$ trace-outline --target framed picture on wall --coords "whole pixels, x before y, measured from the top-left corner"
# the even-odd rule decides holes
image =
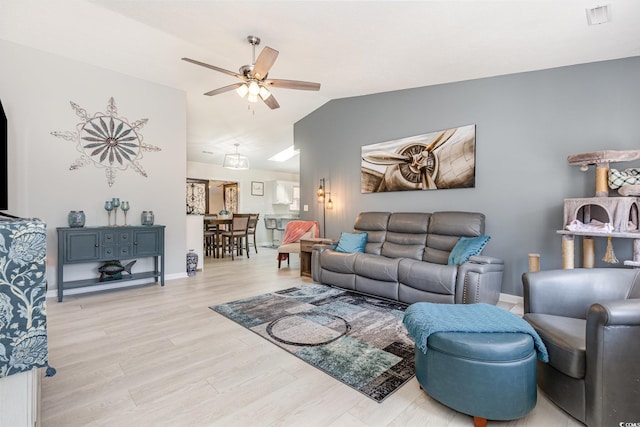
[[[379,143],[361,146],[361,193],[370,193],[415,190],[432,190],[475,187],[475,124],[463,126]]]
[[[251,195],[258,196],[264,196],[264,182],[251,181]]]

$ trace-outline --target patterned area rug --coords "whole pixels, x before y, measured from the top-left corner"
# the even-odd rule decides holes
[[[382,401],[414,376],[414,344],[402,323],[405,305],[316,284],[305,284],[298,287],[210,307],[213,310],[249,329],[317,368],[325,372],[378,402]]]

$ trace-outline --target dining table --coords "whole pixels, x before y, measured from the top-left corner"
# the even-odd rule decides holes
[[[210,217],[205,216],[204,221],[205,242],[208,244],[207,249],[207,255],[211,251],[209,241],[208,243],[206,238],[211,236],[211,232],[213,232],[213,254],[215,258],[219,258],[223,255],[221,247],[221,234],[223,231],[227,231],[232,223],[232,218],[230,217],[226,218]]]

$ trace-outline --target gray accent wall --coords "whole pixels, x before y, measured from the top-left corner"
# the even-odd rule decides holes
[[[296,123],[294,127],[295,146],[300,149],[301,205],[308,205],[308,211],[301,211],[301,218],[326,222],[325,237],[338,238],[341,231],[350,231],[359,211],[427,211],[459,210],[482,212],[487,216],[486,233],[492,237],[483,254],[499,257],[505,260],[504,293],[522,296],[521,274],[528,270],[528,253],[540,253],[542,270],[561,268],[561,237],[555,232],[562,227],[563,203],[564,198],[593,197],[595,193],[595,168],[583,172],[567,163],[567,155],[603,150],[640,150],[640,57],[587,64],[341,99],[331,101]],[[360,146],[469,124],[476,124],[476,188],[360,194]],[[324,176],[335,208],[327,211],[324,220],[322,206],[316,202],[316,189]],[[620,261],[632,258],[632,241],[625,239],[614,239],[615,253]],[[597,238],[596,243],[596,267],[612,266],[601,261],[606,249],[606,238]],[[581,240],[576,238],[576,267],[581,266]],[[612,168],[640,167],[640,162],[612,164]]]

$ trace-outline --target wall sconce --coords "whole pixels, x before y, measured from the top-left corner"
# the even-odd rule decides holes
[[[325,182],[325,178],[321,178],[319,187],[317,191],[318,203],[325,203],[326,198],[326,209],[333,209],[333,203],[331,199],[331,195],[330,188],[328,192]]]
[[[323,178],[321,178],[319,187],[317,191],[317,197],[318,203],[324,203],[325,192],[324,187],[325,183],[325,179]]]
[[[333,202],[331,198],[330,187],[328,190],[326,183],[325,178],[320,178],[320,184],[317,191],[317,197],[318,203],[322,203],[323,207],[323,226],[322,231],[323,237],[326,237],[326,210],[329,209],[329,210],[333,209]]]

